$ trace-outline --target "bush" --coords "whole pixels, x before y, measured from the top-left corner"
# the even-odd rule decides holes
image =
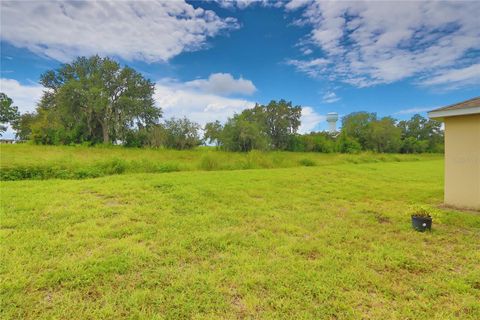
[[[362,148],[359,142],[355,139],[350,137],[345,134],[341,133],[336,142],[336,149],[338,152],[345,153],[359,153],[362,149]]]

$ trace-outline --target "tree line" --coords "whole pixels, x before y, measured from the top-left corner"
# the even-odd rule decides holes
[[[443,152],[443,131],[439,122],[415,115],[409,120],[399,121],[390,117],[378,118],[375,113],[355,112],[343,117],[340,132],[333,134],[325,132],[297,133],[301,123],[301,107],[285,100],[273,101],[265,105],[258,104],[231,117],[223,124],[219,121],[208,123],[203,127],[187,118],[173,118],[162,121],[162,109],[155,105],[153,83],[128,66],[123,67],[113,59],[94,56],[89,58],[82,57],[55,70],[51,70],[41,75],[40,82],[45,89],[35,112],[20,115],[12,100],[4,93],[0,94],[1,108],[0,123],[10,123],[18,139],[32,141],[38,144],[122,144],[128,147],[161,147],[179,149],[189,149],[204,144],[215,145],[220,149],[229,151],[272,150],[357,153],[361,151],[414,153],[427,152]],[[5,131],[7,127],[1,126],[0,133]]]

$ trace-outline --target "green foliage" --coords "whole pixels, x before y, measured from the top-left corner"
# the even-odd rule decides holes
[[[262,125],[256,121],[248,120],[249,114],[245,111],[240,114],[235,115],[227,121],[223,128],[220,138],[220,143],[223,148],[228,151],[238,151],[247,152],[254,149],[261,150],[267,150],[269,143],[267,134],[262,129]]]
[[[204,138],[205,142],[212,144],[214,144],[214,142],[217,146],[220,144],[222,135],[223,127],[219,120],[214,121],[216,122],[211,122],[206,124],[204,128]]]
[[[371,123],[377,120],[377,117],[375,113],[359,112],[355,112],[347,115],[342,118],[342,131],[345,135],[354,139],[359,142],[364,151],[368,149],[367,145],[370,139],[371,135]]]
[[[401,146],[401,129],[395,126],[395,120],[389,117],[385,117],[379,120],[373,121],[367,126],[369,131],[365,143],[364,148],[367,150],[372,150],[376,152],[385,153],[395,153],[399,151]]]
[[[247,152],[253,150],[287,150],[291,144],[291,140],[300,125],[301,107],[292,105],[292,102],[288,102],[284,100],[276,101],[272,100],[269,104],[265,106],[257,104],[254,108],[245,110],[229,119],[223,127],[218,122],[210,123],[205,127],[206,133],[206,137],[210,142],[215,141],[224,149],[230,151],[238,151]]]
[[[309,134],[299,135],[295,135],[291,137],[290,143],[289,150],[296,151],[313,152],[317,152],[328,153],[335,152],[335,140],[329,133],[321,132],[313,132]]]
[[[18,108],[19,107],[13,106],[13,100],[10,98],[4,93],[0,92],[0,137],[7,129],[8,128],[2,124],[6,124],[13,123],[18,119],[19,115]]]
[[[438,121],[424,118],[420,115],[416,114],[409,120],[399,121],[398,126],[402,132],[402,143],[401,152],[406,153],[437,152],[443,152],[444,148],[444,133],[441,127],[441,123]]]
[[[147,128],[157,123],[162,111],[154,105],[153,95],[154,91],[154,84],[129,67],[122,67],[114,60],[97,56],[88,58],[82,57],[69,64],[64,64],[57,70],[48,71],[41,76],[41,83],[46,89],[38,106],[36,120],[31,129],[34,142],[45,144],[60,144],[81,143],[85,141],[108,144],[119,140],[124,141],[128,138],[132,144],[132,128]]]
[[[431,216],[431,208],[427,207],[428,206],[417,205],[410,208],[409,213],[410,216],[421,217],[430,218]]]
[[[336,149],[338,152],[345,153],[358,153],[360,152],[362,148],[359,142],[355,139],[350,137],[345,133],[342,132],[339,136],[336,142]]]
[[[301,106],[293,106],[292,102],[281,99],[278,101],[272,100],[267,106],[257,105],[252,109],[245,112],[252,112],[252,117],[261,124],[267,135],[272,149],[277,150],[286,150],[289,144],[291,136],[296,133],[301,123],[300,120],[302,110]]]
[[[20,139],[21,140],[27,140],[31,139],[32,131],[32,127],[34,123],[37,119],[37,115],[34,113],[24,113],[12,122],[12,127],[16,132],[16,138]]]
[[[200,133],[199,135],[200,125],[196,123],[189,120],[185,117],[180,119],[171,118],[170,120],[167,120],[163,126],[165,130],[165,146],[169,148],[180,150],[191,149],[201,144]]]

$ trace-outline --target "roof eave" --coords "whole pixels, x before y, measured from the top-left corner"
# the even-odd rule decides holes
[[[427,113],[429,118],[440,120],[447,117],[460,116],[467,115],[480,114],[480,107],[472,107],[474,108],[469,108],[450,110],[434,110]]]

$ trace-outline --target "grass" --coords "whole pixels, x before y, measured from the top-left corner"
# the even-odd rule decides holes
[[[384,154],[364,153],[360,155],[281,152],[266,152],[234,153],[217,151],[212,148],[199,148],[195,150],[187,151],[144,149],[131,149],[119,147],[50,146],[39,146],[27,144],[18,145],[2,145],[0,161],[0,180],[49,179],[77,179],[92,178],[117,174],[140,173],[160,173],[180,171],[192,171],[203,170],[207,171],[271,168],[284,168],[304,166],[316,166],[346,163],[358,163],[404,161],[413,161],[431,159],[441,159],[442,155],[431,154],[417,155]]]
[[[443,161],[420,158],[414,162],[337,163],[338,155],[327,155],[333,164],[318,155],[302,154],[297,158],[315,160],[314,167],[306,160],[301,167],[251,170],[176,172],[165,174],[126,174],[86,180],[1,181],[1,318],[6,319],[230,319],[240,318],[285,319],[478,319],[480,315],[480,215],[473,213],[442,209],[434,219],[433,231],[425,233],[414,232],[410,225],[409,207],[416,204],[435,206],[441,203],[443,191]],[[58,152],[47,148],[42,163],[70,157],[76,149],[60,148]],[[136,149],[140,156],[161,161],[175,153]],[[9,154],[2,161],[2,165],[27,164],[33,156],[13,157]],[[201,160],[206,170],[216,170],[223,162],[215,157]],[[93,155],[85,156],[85,162],[101,161],[102,149],[89,149]],[[130,161],[135,160],[130,150],[113,150]],[[196,150],[181,155],[198,161]],[[233,159],[249,157],[235,154]]]

